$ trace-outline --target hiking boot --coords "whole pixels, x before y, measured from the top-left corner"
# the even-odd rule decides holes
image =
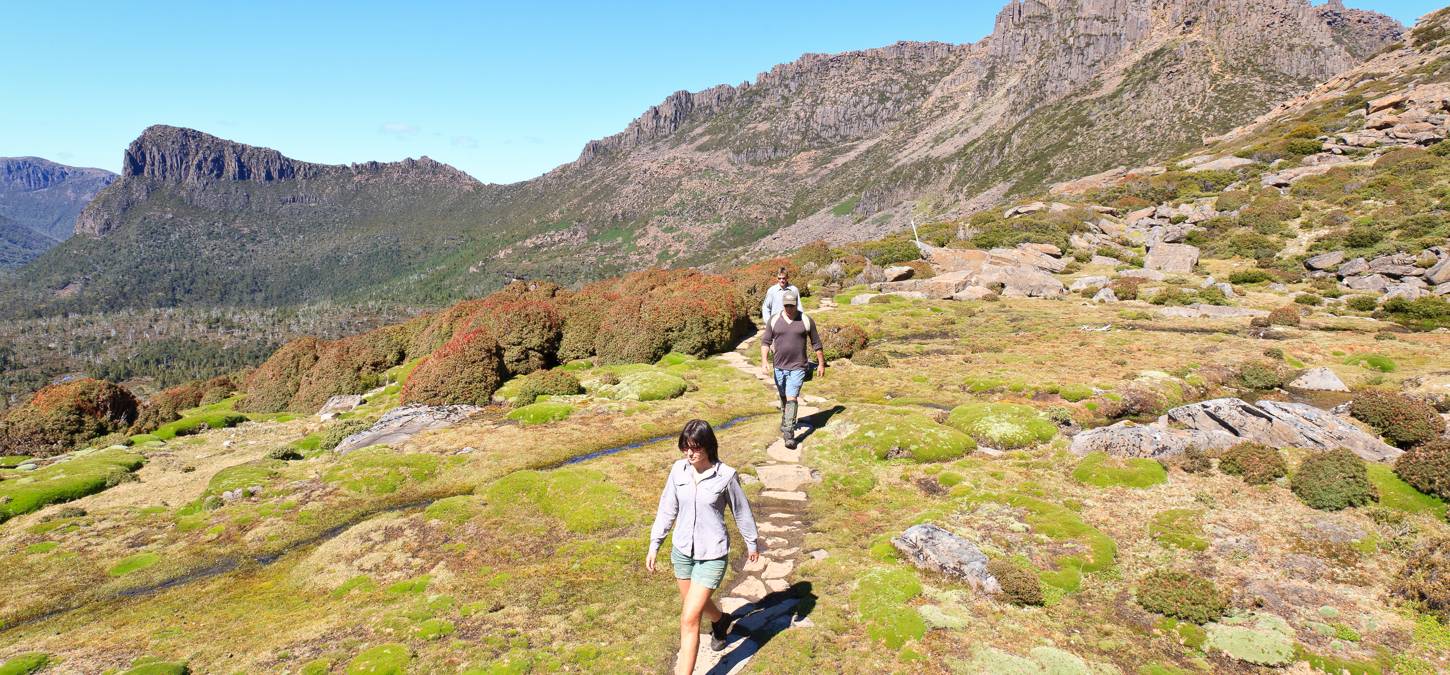
[[[791,436],[784,439],[784,447],[788,449],[797,449],[798,443],[794,436]]]
[[[721,651],[726,645],[726,641],[729,630],[729,625],[733,618],[729,613],[723,613],[720,619],[712,623],[710,630],[711,639],[710,646],[713,651]]]

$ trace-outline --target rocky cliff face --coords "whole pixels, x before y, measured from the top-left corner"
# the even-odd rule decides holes
[[[77,215],[96,194],[115,179],[115,174],[98,169],[73,167],[34,157],[0,158],[0,217],[5,223],[8,254],[0,262],[0,268],[11,267],[27,262],[58,242],[71,235]]]

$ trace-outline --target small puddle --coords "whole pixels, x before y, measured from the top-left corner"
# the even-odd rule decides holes
[[[592,452],[574,457],[543,468],[548,470],[579,463],[669,440],[676,437],[673,433],[645,439],[618,446]],[[758,417],[764,414],[742,416],[734,418],[714,427],[717,431],[727,429],[741,422]]]

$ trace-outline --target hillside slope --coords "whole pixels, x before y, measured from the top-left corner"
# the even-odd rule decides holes
[[[0,269],[19,267],[72,234],[77,216],[92,198],[115,179],[115,174],[99,169],[72,167],[35,157],[0,157]]]
[[[1387,17],[1296,0],[1191,2],[1013,1],[1002,10],[992,35],[975,44],[908,43],[833,55],[811,54],[762,74],[754,82],[674,94],[613,136],[589,143],[576,161],[533,180],[509,186],[485,186],[434,164],[320,167],[183,129],[151,128],[128,149],[122,178],[82,215],[82,237],[24,271],[15,303],[33,313],[209,303],[285,304],[323,298],[437,302],[495,289],[512,274],[570,282],[653,265],[715,264],[750,249],[786,250],[821,237],[836,242],[868,238],[906,226],[913,215],[943,218],[1061,179],[1174,154],[1348,68],[1398,34],[1401,27]]]

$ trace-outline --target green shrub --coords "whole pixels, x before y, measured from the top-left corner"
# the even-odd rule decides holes
[[[1243,270],[1232,272],[1228,277],[1228,282],[1236,285],[1251,284],[1272,281],[1275,277],[1265,270],[1254,268],[1253,269]]]
[[[1135,598],[1138,604],[1149,611],[1173,618],[1197,624],[1204,624],[1222,617],[1228,609],[1227,595],[1219,590],[1213,582],[1187,572],[1160,569],[1150,572],[1139,581]]]
[[[854,365],[867,367],[880,368],[886,368],[890,366],[890,360],[886,355],[878,351],[871,349],[867,349],[856,353],[851,357],[851,361]]]
[[[59,462],[32,471],[22,480],[6,480],[0,483],[0,522],[37,510],[47,505],[66,502],[105,490],[127,480],[132,472],[144,464],[144,458],[138,454],[116,449],[100,451],[86,456]]]
[[[1243,363],[1238,367],[1234,383],[1243,388],[1255,390],[1271,390],[1284,386],[1293,379],[1293,372],[1286,368],[1283,364],[1269,361],[1258,360]]]
[[[1120,300],[1138,300],[1140,288],[1144,282],[1143,279],[1135,277],[1120,277],[1115,278],[1111,281],[1110,286],[1116,296]]]
[[[47,653],[33,652],[19,654],[0,664],[0,675],[30,675],[41,670],[49,663],[50,657]]]
[[[1221,457],[1218,468],[1225,474],[1240,476],[1248,483],[1255,485],[1268,483],[1287,474],[1287,464],[1282,454],[1277,449],[1254,443],[1241,443],[1226,450]]]
[[[1235,211],[1245,206],[1252,200],[1252,196],[1249,192],[1241,190],[1230,190],[1219,195],[1215,202],[1215,209],[1219,211]]]
[[[1262,235],[1276,234],[1282,231],[1284,223],[1300,216],[1301,212],[1298,202],[1280,197],[1276,194],[1272,195],[1267,194],[1256,199],[1241,210],[1238,217],[1240,225],[1251,229],[1256,233]]]
[[[1404,567],[1392,582],[1391,591],[1396,595],[1419,605],[1428,613],[1443,621],[1450,621],[1450,538],[1440,537],[1426,542],[1409,556]]]
[[[489,297],[485,301],[473,324],[487,327],[500,346],[503,366],[506,372],[513,375],[522,375],[550,367],[556,363],[562,336],[563,320],[553,302],[534,299],[507,299],[511,296]]]
[[[1355,311],[1368,312],[1374,311],[1378,306],[1378,300],[1375,296],[1367,295],[1353,295],[1346,299],[1345,303],[1347,307]]]
[[[1450,328],[1450,300],[1440,296],[1426,296],[1413,300],[1407,300],[1403,298],[1393,298],[1385,302],[1382,308],[1385,317],[1399,324],[1419,330],[1432,330],[1438,328]]]
[[[948,424],[980,442],[1004,449],[1024,447],[1052,439],[1057,434],[1057,427],[1030,406],[1006,403],[984,403],[978,402],[965,404],[952,410],[948,418]]]
[[[1315,154],[1321,151],[1323,147],[1323,143],[1312,139],[1289,139],[1285,146],[1289,154],[1302,156]]]
[[[316,362],[302,376],[296,391],[286,405],[287,410],[311,413],[321,408],[331,396],[362,393],[382,383],[383,375],[387,370],[404,362],[407,356],[407,348],[410,336],[405,325],[384,327],[365,333],[318,345]]]
[[[349,436],[369,428],[371,424],[363,420],[352,419],[341,421],[328,427],[320,434],[317,449],[324,452],[333,450],[344,440]]]
[[[1002,558],[995,558],[988,561],[987,572],[996,578],[1002,590],[1002,599],[1012,604],[1022,606],[1042,605],[1044,601],[1040,578],[1033,572],[1010,560]]]
[[[1302,501],[1313,508],[1330,511],[1373,503],[1378,500],[1378,492],[1369,479],[1364,461],[1347,449],[1339,448],[1313,454],[1305,459],[1291,478],[1291,489]]]
[[[576,395],[584,393],[584,389],[577,378],[571,373],[561,370],[546,370],[534,372],[525,377],[513,402],[514,406],[523,406],[533,403],[540,396],[559,396]]]
[[[100,380],[84,378],[48,386],[35,393],[29,401],[6,412],[0,419],[0,455],[28,455],[38,457],[48,457],[63,453],[92,438],[126,430],[137,419],[139,403],[124,387]]]
[[[1375,389],[1367,389],[1357,392],[1350,406],[1351,416],[1367,424],[1396,446],[1406,448],[1438,438],[1445,430],[1445,422],[1432,405],[1392,392]]]
[[[1450,440],[1440,438],[1412,448],[1400,456],[1395,462],[1394,471],[1400,478],[1420,492],[1438,497],[1444,500],[1450,500]]]
[[[1176,459],[1175,465],[1187,473],[1205,473],[1213,469],[1212,459],[1208,451],[1195,447],[1190,447]]]
[[[1294,326],[1299,326],[1302,320],[1302,316],[1299,309],[1292,305],[1288,305],[1271,311],[1267,318],[1269,325]]]
[[[1166,471],[1163,465],[1156,460],[1141,458],[1113,458],[1102,452],[1093,452],[1083,458],[1073,472],[1074,479],[1083,484],[1101,487],[1116,487],[1145,488],[1166,482]]]
[[[419,364],[407,378],[401,392],[401,398],[404,403],[418,403],[430,405],[466,404],[487,405],[503,380],[503,367],[498,345],[487,329],[477,329],[454,337]]]
[[[817,326],[824,348],[824,356],[829,361],[844,358],[850,358],[858,351],[866,348],[869,339],[864,329],[853,323],[843,323],[827,326]]]
[[[1310,306],[1317,306],[1323,304],[1323,298],[1315,294],[1309,293],[1302,293],[1294,297],[1294,303]]]
[[[355,656],[345,671],[347,675],[406,675],[411,657],[409,648],[403,644],[383,644],[368,649]]]
[[[866,257],[873,263],[880,266],[885,266],[920,259],[920,251],[913,241],[903,238],[893,238],[884,240],[863,243],[859,247],[860,253]]]

